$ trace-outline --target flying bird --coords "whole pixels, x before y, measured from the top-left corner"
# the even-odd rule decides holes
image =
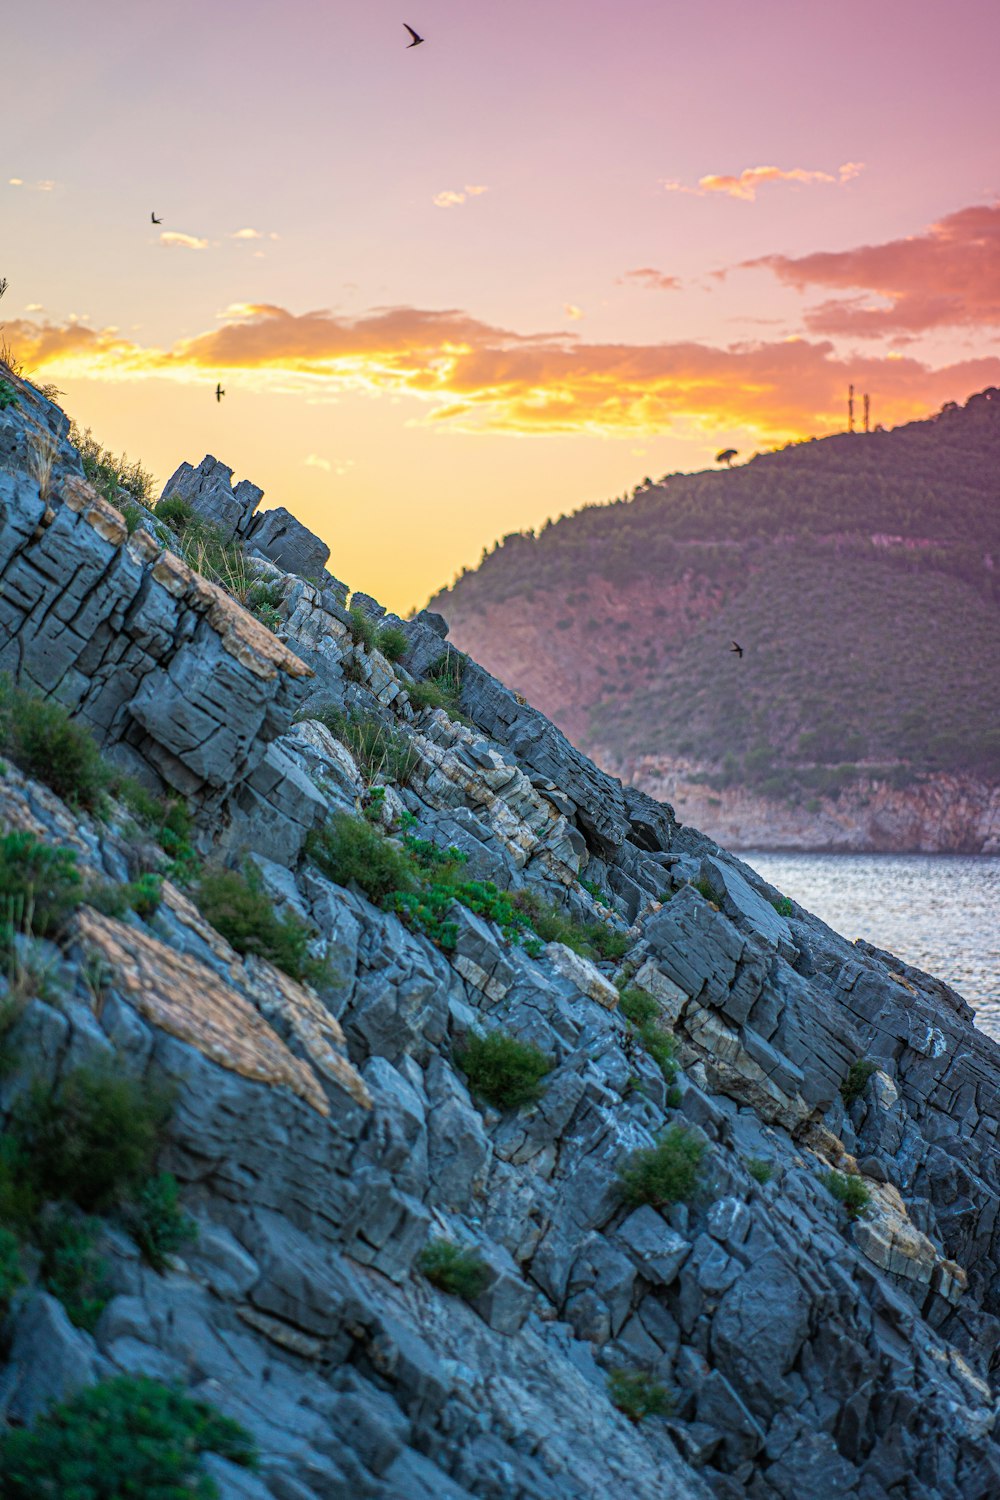
[[[744,653],[744,650],[740,644],[734,640],[733,641],[729,651],[737,654],[741,659]]]
[[[422,37],[411,27],[407,23],[403,23],[405,28],[413,39],[407,46],[407,50],[423,43],[425,39]]]
[[[156,225],[162,223],[162,219],[156,216],[155,212],[151,212],[151,220],[152,224]]]
[[[221,383],[217,383],[215,394],[217,402],[221,402],[222,397],[226,394],[221,385]]]

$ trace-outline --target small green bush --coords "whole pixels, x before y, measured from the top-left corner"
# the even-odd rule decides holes
[[[376,643],[378,649],[387,660],[394,663],[398,661],[405,655],[409,644],[407,636],[401,628],[394,626],[386,626],[379,630]]]
[[[144,506],[150,504],[153,487],[153,476],[137,461],[129,463],[127,455],[118,456],[101,446],[88,428],[82,431],[73,423],[70,430],[70,440],[80,453],[85,476],[103,498],[116,507],[121,505],[121,490]]]
[[[779,915],[786,918],[792,917],[794,909],[792,901],[783,895],[782,897],[773,899],[771,903],[774,908]]]
[[[378,632],[377,626],[358,608],[352,608],[349,612],[351,622],[349,627],[354,643],[361,645],[367,650],[374,648],[376,644]]]
[[[706,1151],[705,1143],[688,1128],[680,1125],[672,1125],[664,1133],[655,1146],[635,1152],[618,1171],[626,1201],[633,1205],[648,1204],[657,1207],[690,1200],[698,1188],[700,1168]]]
[[[0,379],[0,410],[4,410],[12,406],[19,404],[19,397],[15,388],[11,383],[4,379]]]
[[[113,792],[123,803],[142,828],[152,835],[171,860],[166,872],[171,879],[185,885],[200,868],[200,862],[193,845],[193,825],[191,816],[185,804],[174,796],[163,797],[154,795],[132,777],[117,777],[112,788]]]
[[[709,881],[702,878],[691,883],[696,890],[702,895],[704,899],[717,906],[721,906],[721,899],[719,894]]]
[[[420,761],[418,749],[406,734],[383,723],[377,715],[352,710],[346,714],[337,707],[330,706],[310,711],[309,715],[325,725],[336,738],[346,745],[368,779],[378,778],[401,785],[406,785]]]
[[[279,610],[283,600],[284,583],[280,580],[257,579],[250,584],[244,606],[262,623],[274,633],[282,622]]]
[[[39,1207],[38,1194],[29,1176],[30,1164],[22,1147],[13,1132],[0,1132],[0,1223],[24,1236],[33,1230]]]
[[[122,1375],[80,1392],[37,1419],[33,1428],[9,1430],[0,1435],[0,1500],[188,1500],[216,1500],[219,1490],[197,1461],[203,1452],[212,1452],[252,1470],[258,1465],[251,1437],[239,1424],[179,1390],[144,1376]]]
[[[15,1109],[12,1132],[28,1168],[31,1184],[41,1198],[71,1200],[86,1212],[101,1212],[127,1199],[148,1178],[163,1126],[170,1115],[170,1094],[121,1071],[117,1063],[108,1061],[79,1067],[65,1075],[58,1089],[50,1093],[41,1083],[34,1085]]]
[[[76,861],[75,851],[45,844],[28,831],[16,831],[0,837],[0,952],[10,949],[15,932],[29,932],[38,937],[57,937],[62,933],[70,917],[83,898],[84,886]]]
[[[178,1184],[172,1174],[164,1173],[149,1179],[125,1207],[123,1213],[126,1224],[150,1266],[159,1273],[167,1268],[168,1258],[197,1236],[197,1223],[184,1213],[180,1205]]]
[[[61,705],[13,687],[7,679],[0,679],[0,745],[21,770],[44,783],[66,802],[89,811],[99,811],[112,776],[92,736],[82,725],[72,721]]]
[[[139,527],[144,513],[144,507],[132,501],[124,503],[120,507],[121,514],[125,523],[127,534],[131,537]]]
[[[120,884],[108,884],[88,888],[85,894],[86,902],[104,915],[121,918],[131,909],[145,920],[155,914],[162,898],[162,877],[155,874],[144,874],[134,881]]]
[[[464,659],[460,654],[449,649],[429,669],[424,679],[409,686],[407,691],[412,705],[419,710],[425,708],[442,709],[452,718],[458,722],[468,725],[471,721],[461,713],[459,706]]]
[[[0,1321],[2,1321],[17,1290],[25,1281],[21,1263],[20,1243],[15,1235],[9,1230],[0,1226]]]
[[[481,1295],[490,1283],[491,1275],[489,1268],[476,1251],[439,1238],[431,1240],[420,1254],[417,1264],[420,1271],[431,1283],[447,1293],[471,1301]]]
[[[858,1218],[863,1210],[870,1203],[870,1194],[863,1180],[857,1175],[847,1175],[831,1170],[821,1174],[820,1180],[834,1198],[843,1205],[848,1215],[852,1220]]]
[[[672,1402],[667,1389],[654,1380],[647,1372],[639,1370],[614,1370],[607,1376],[607,1388],[611,1403],[636,1425],[647,1417],[669,1415],[672,1409]]]
[[[454,951],[457,943],[458,921],[450,915],[456,898],[454,890],[451,886],[433,886],[416,891],[394,891],[383,900],[383,907],[396,913],[412,931],[420,933],[446,952]]]
[[[605,897],[597,883],[581,877],[579,883],[582,888],[596,900],[605,903]]]
[[[178,496],[161,499],[155,508],[155,514],[158,519],[165,523],[174,531],[178,533],[182,532],[193,519],[195,514],[193,506],[187,501]]]
[[[872,1075],[878,1070],[878,1063],[869,1059],[859,1059],[852,1063],[845,1078],[840,1085],[840,1091],[845,1107],[850,1108],[855,1101],[862,1096]]]
[[[313,983],[322,983],[324,965],[311,958],[307,948],[313,934],[302,920],[290,911],[278,919],[256,867],[248,863],[244,872],[216,867],[205,870],[194,890],[194,898],[203,916],[240,954],[254,954],[271,962],[295,979]]]
[[[336,813],[322,828],[311,833],[306,846],[308,855],[323,873],[336,883],[345,886],[355,883],[377,904],[395,892],[417,890],[418,882],[415,865],[405,852],[364,819],[345,813]]]
[[[774,1178],[775,1168],[773,1162],[764,1158],[752,1157],[746,1159],[745,1165],[749,1174],[759,1185],[764,1186]]]
[[[541,1081],[552,1068],[552,1061],[536,1045],[523,1043],[502,1031],[493,1031],[481,1036],[472,1034],[455,1054],[456,1063],[466,1075],[471,1092],[501,1109],[514,1108],[534,1101],[541,1095]]]
[[[548,901],[532,890],[522,889],[512,897],[513,904],[526,918],[542,943],[555,942],[561,943],[580,955],[596,961],[617,961],[624,957],[629,945],[628,935],[610,927],[601,921],[578,922],[553,901]]]
[[[667,1083],[673,1083],[677,1072],[677,1045],[672,1035],[662,1023],[660,1007],[652,996],[635,986],[628,986],[621,991],[619,1002],[620,1008],[638,1034],[645,1050],[658,1065]]]
[[[100,1227],[97,1221],[61,1211],[40,1219],[35,1237],[42,1254],[41,1278],[46,1290],[61,1301],[73,1325],[92,1333],[111,1294],[107,1265],[95,1246]]]

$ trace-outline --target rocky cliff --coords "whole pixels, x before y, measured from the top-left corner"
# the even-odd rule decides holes
[[[987,391],[928,420],[887,432],[845,434],[758,456],[731,472],[669,476],[639,485],[630,499],[584,509],[533,534],[511,535],[430,603],[448,618],[454,641],[546,713],[604,767],[658,797],[667,786],[681,816],[737,849],[775,847],[978,853],[995,849],[1000,770],[1000,618],[996,605],[1000,454],[1000,392]]]
[[[702,1500],[979,1500],[1000,1488],[996,1377],[1000,1306],[997,1131],[1000,1053],[953,990],[882,952],[843,940],[657,801],[603,773],[542,715],[449,645],[439,616],[397,621],[329,576],[284,573],[264,546],[245,557],[268,590],[269,628],[190,566],[161,516],[120,513],[85,484],[61,413],[22,382],[0,419],[0,670],[8,675],[0,802],[4,892],[27,850],[47,880],[5,915],[0,1090],[0,1226],[15,1275],[0,1283],[0,1445],[82,1390],[144,1375],[210,1403],[248,1431],[260,1457],[251,1472],[204,1440],[203,1480],[226,1499],[597,1500],[609,1496]],[[53,1162],[52,1123],[96,1069],[170,1103],[155,1161],[192,1221],[172,1244],[111,1202],[88,1204],[105,1275],[101,1298],[82,1317],[51,1265],[48,1203],[28,1211],[4,1186],[35,1180],[18,1149],[32,1120]],[[255,545],[242,519],[257,501],[209,459],[173,484],[188,510]],[[207,895],[226,867],[268,911],[251,931]],[[104,791],[86,797],[64,766],[82,725],[100,748]],[[534,1068],[531,1089],[474,1064],[479,1038]],[[94,1164],[85,1152],[61,1188],[72,1224]],[[40,931],[66,861],[78,875],[74,899]],[[139,786],[150,805],[184,814],[138,826]],[[264,932],[308,936],[308,949],[268,946]],[[35,1494],[10,1466],[0,1494]],[[38,694],[70,718],[29,716]],[[31,463],[45,432],[49,463]]]

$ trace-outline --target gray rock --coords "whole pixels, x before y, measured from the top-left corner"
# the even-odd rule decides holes
[[[0,1410],[8,1422],[28,1425],[51,1407],[101,1379],[106,1368],[99,1356],[93,1339],[73,1326],[60,1302],[43,1292],[36,1292],[27,1299],[13,1318],[7,1362],[0,1376]]]
[[[286,572],[317,581],[324,573],[330,552],[325,543],[282,507],[256,515],[246,531],[248,544]]]

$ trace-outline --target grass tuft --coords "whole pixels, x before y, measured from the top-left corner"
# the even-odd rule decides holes
[[[470,1035],[463,1046],[455,1051],[455,1060],[468,1079],[470,1091],[500,1109],[511,1109],[535,1102],[542,1092],[542,1080],[552,1069],[552,1060],[535,1045],[521,1042],[514,1037],[500,1031],[492,1031],[483,1036]]]
[[[648,1204],[656,1208],[690,1200],[698,1188],[700,1171],[706,1148],[704,1141],[685,1126],[672,1125],[664,1133],[655,1146],[635,1152],[618,1171],[626,1201],[632,1205]]]
[[[417,1267],[429,1281],[443,1291],[470,1301],[482,1294],[490,1283],[492,1273],[477,1251],[460,1246],[450,1241],[439,1238],[430,1241],[418,1257]]]

